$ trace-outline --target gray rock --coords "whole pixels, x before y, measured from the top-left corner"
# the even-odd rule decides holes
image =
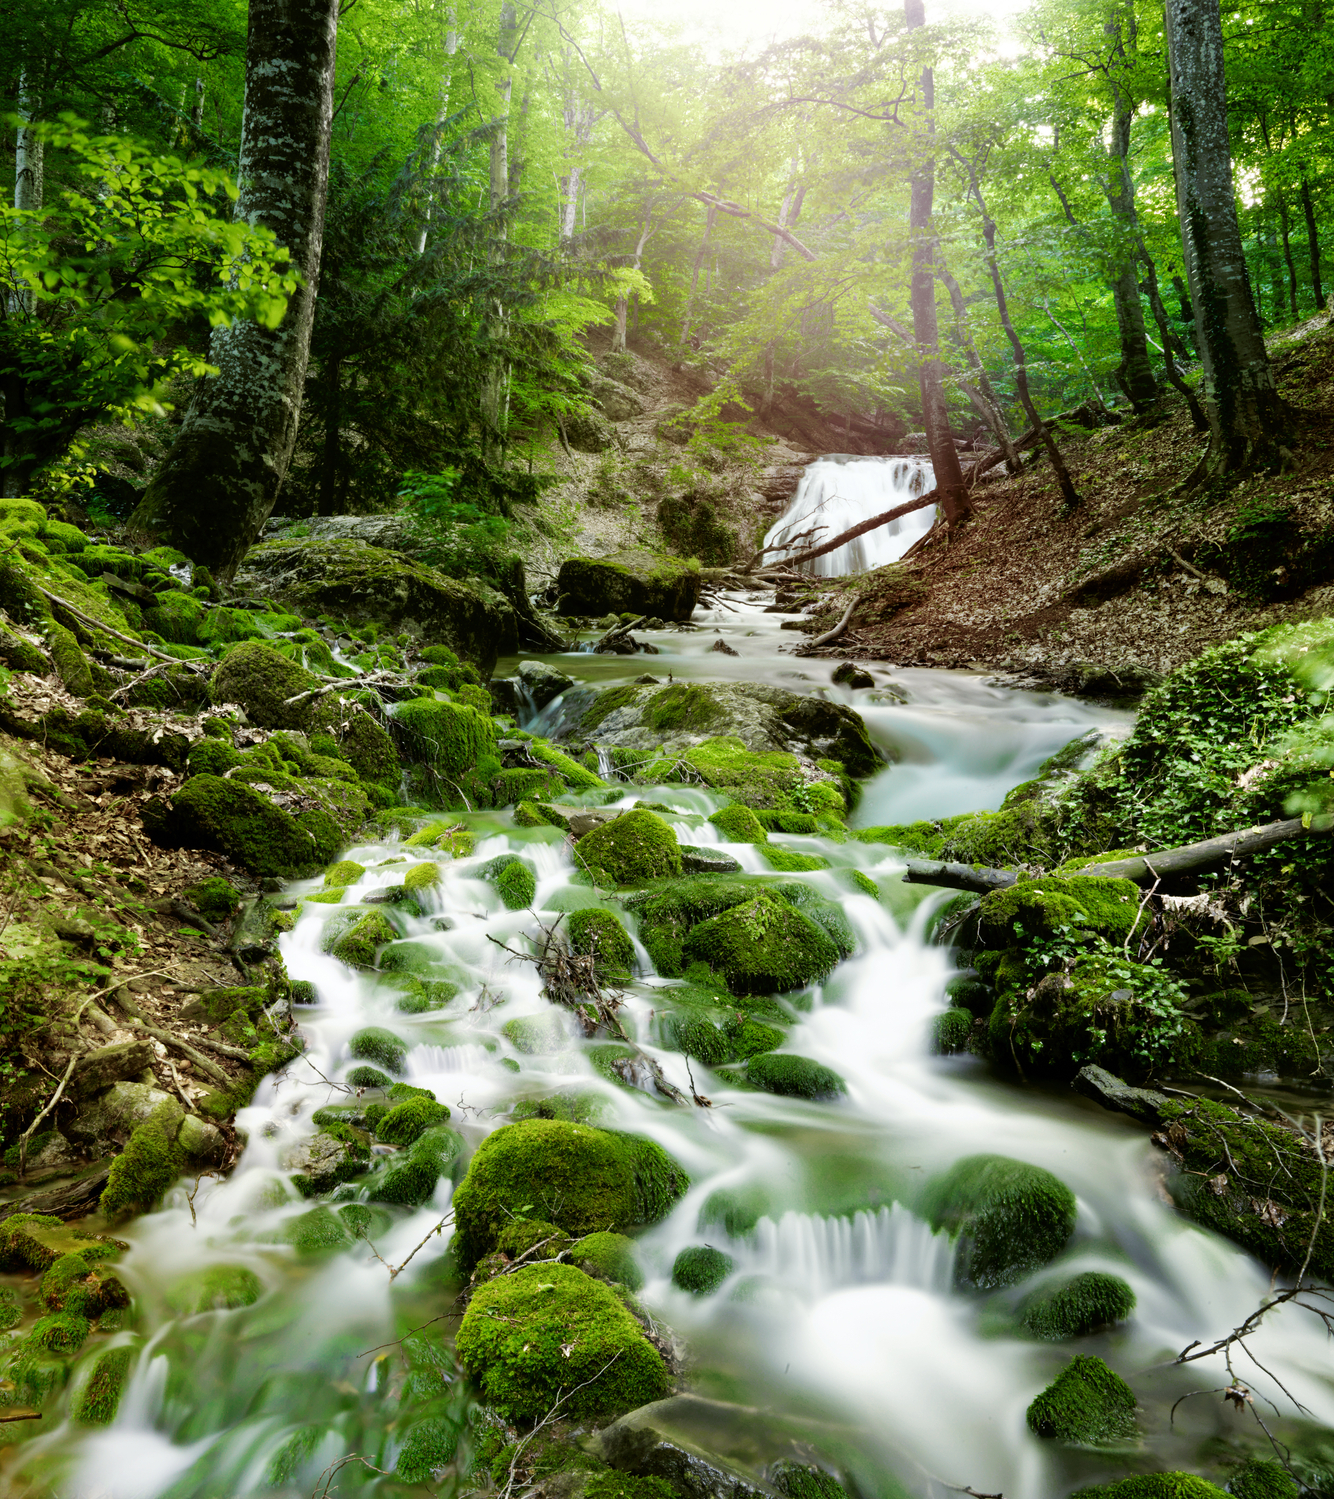
[[[177,1136],[177,1142],[191,1159],[202,1164],[214,1165],[220,1163],[225,1153],[225,1141],[220,1131],[212,1124],[192,1114],[188,1114],[182,1120]]]
[[[740,872],[742,867],[734,858],[720,851],[710,848],[688,845],[680,845],[680,853],[683,872],[703,874],[715,873],[726,874]]]
[[[302,539],[285,534],[289,528],[299,524],[306,539],[317,540],[359,541],[369,545],[414,555],[429,546],[429,538],[419,530],[410,518],[401,514],[359,516],[349,515],[312,517],[298,523],[288,518],[278,518],[283,524],[275,525],[272,517],[265,531],[265,540],[297,540]]]
[[[640,1408],[601,1430],[598,1440],[602,1457],[612,1468],[639,1476],[662,1478],[687,1499],[760,1499],[768,1493],[767,1487],[733,1468],[712,1453],[694,1444],[670,1421],[680,1398],[656,1402]]]
[[[531,697],[534,708],[541,709],[558,696],[576,685],[573,679],[544,662],[536,660],[524,660],[518,670],[519,681]]]
[[[152,1063],[155,1054],[147,1040],[132,1040],[102,1047],[88,1053],[78,1061],[66,1089],[65,1096],[76,1102],[101,1092],[115,1083],[137,1079]]]
[[[850,661],[845,661],[836,668],[832,676],[833,681],[855,689],[874,687],[874,678],[869,672]]]
[[[1131,1086],[1101,1067],[1090,1065],[1079,1071],[1072,1084],[1073,1090],[1100,1103],[1105,1107],[1126,1113],[1146,1124],[1156,1127],[1163,1122],[1162,1107],[1171,1102],[1167,1095],[1154,1090]]]
[[[367,1153],[327,1133],[320,1132],[288,1150],[282,1158],[282,1166],[293,1173],[294,1185],[307,1197],[329,1191],[367,1168]]]
[[[646,407],[640,396],[626,385],[602,375],[595,375],[591,382],[591,394],[605,416],[612,422],[625,421],[642,415]]]
[[[66,1126],[66,1132],[75,1143],[83,1147],[99,1146],[109,1142],[124,1144],[137,1126],[163,1104],[171,1104],[183,1115],[184,1111],[172,1096],[148,1084],[118,1081],[111,1088],[89,1100]]]
[[[35,1169],[48,1171],[71,1165],[76,1161],[77,1156],[68,1139],[59,1132],[53,1130],[49,1134],[37,1136],[33,1143],[41,1142],[40,1149],[29,1154],[26,1159],[26,1169],[30,1172]]]
[[[589,453],[600,453],[618,445],[618,438],[615,430],[607,419],[598,413],[589,412],[581,415],[567,416],[564,420],[564,430],[570,446],[579,451]]]
[[[528,705],[522,692],[519,679],[514,677],[492,678],[488,685],[492,701],[493,711],[498,714],[507,714],[517,721],[526,715]]]

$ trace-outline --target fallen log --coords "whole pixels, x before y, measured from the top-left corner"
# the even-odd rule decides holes
[[[1203,873],[1222,867],[1235,859],[1253,856],[1289,839],[1303,835],[1324,836],[1334,832],[1334,817],[1287,819],[1230,833],[1189,845],[1085,866],[1069,873],[1076,875],[1128,879],[1139,885],[1150,885],[1161,879]],[[1006,888],[1016,883],[1019,875],[1014,871],[938,861],[909,859],[904,877],[906,883],[928,884],[978,893]]]
[[[936,504],[939,498],[938,487],[918,498],[864,521],[816,547],[779,559],[783,568],[793,568],[831,552],[849,541],[914,511]],[[779,549],[772,547],[764,550],[771,551]]]
[[[0,1221],[19,1213],[33,1213],[54,1216],[67,1221],[86,1217],[95,1210],[108,1180],[110,1165],[105,1162],[87,1173],[60,1186],[41,1191],[0,1205]]]

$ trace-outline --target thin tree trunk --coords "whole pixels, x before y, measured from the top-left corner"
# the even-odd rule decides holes
[[[341,359],[332,356],[328,361],[324,374],[327,387],[325,432],[318,510],[319,515],[333,515],[339,513],[338,500],[338,483],[341,455]]]
[[[196,76],[194,83],[194,93],[195,97],[190,116],[192,127],[196,135],[202,132],[202,128],[205,94],[205,85],[202,77]]]
[[[1319,241],[1311,194],[1307,178],[1303,175],[1301,182],[1301,196],[1307,228],[1313,294],[1317,310],[1324,310],[1325,301],[1321,275]]]
[[[974,510],[950,427],[944,393],[935,299],[935,269],[937,242],[932,230],[935,176],[934,70],[928,66],[921,71],[920,84],[925,124],[923,150],[911,176],[909,225],[912,250],[910,304],[912,309],[923,423],[942,509],[947,525],[952,528],[971,518]],[[925,26],[924,0],[905,0],[905,21],[909,30]]]
[[[684,313],[680,343],[683,347],[688,343],[694,302],[696,297],[700,272],[705,262],[716,217],[716,207],[710,203],[707,209],[705,230],[693,265],[691,285]]]
[[[1278,208],[1280,223],[1282,250],[1288,277],[1288,286],[1292,321],[1295,323],[1299,318],[1298,299],[1298,281],[1290,241],[1290,221],[1285,196],[1280,192],[1278,196]]]
[[[1074,508],[1081,501],[1052,433],[1040,417],[1032,400],[1028,384],[1025,351],[1011,320],[995,247],[996,224],[987,211],[976,172],[971,164],[964,162],[969,175],[972,194],[979,207],[987,251],[986,257],[996,299],[999,317],[1013,351],[1017,392],[1031,424],[1038,432],[1045,446],[1067,507]],[[956,151],[956,158],[963,161]]]
[[[968,321],[966,304],[957,281],[949,270],[942,266],[937,273],[950,295],[960,345],[973,372],[974,383],[958,382],[992,433],[1005,455],[1007,469],[1012,474],[1020,471],[1021,462],[1000,407],[999,401],[976,349]]]
[[[39,211],[43,205],[44,179],[44,142],[28,125],[38,109],[38,102],[28,86],[26,74],[20,73],[18,99],[19,124],[16,131],[14,209],[27,212]],[[31,288],[10,292],[8,300],[10,313],[23,317],[32,317],[35,307],[35,299]],[[13,469],[6,472],[12,478]],[[11,419],[7,412],[6,421]]]
[[[1277,394],[1246,271],[1231,171],[1222,34],[1218,0],[1167,0],[1166,12],[1172,95],[1171,130],[1179,219],[1203,373],[1203,391],[1210,428],[1210,444],[1203,464],[1192,480],[1290,457],[1287,447],[1288,410]]]
[[[508,122],[512,88],[512,69],[519,40],[516,8],[510,0],[505,0],[500,11],[497,48],[504,70],[498,89],[498,110],[492,121],[489,168],[489,203],[496,220],[493,232],[494,255],[498,260],[504,253],[502,246],[507,239],[507,222],[499,212],[509,195]],[[483,386],[481,402],[483,451],[489,461],[498,461],[503,453],[508,390],[508,368],[503,360],[494,357]],[[505,307],[496,302],[493,312],[490,331],[493,341],[499,342],[503,335],[505,323]]]
[[[1155,264],[1141,239],[1140,256],[1146,271],[1146,282],[1150,305],[1162,339],[1166,374],[1169,382],[1187,403],[1195,430],[1208,431],[1208,421],[1193,388],[1188,383],[1175,361],[1174,348],[1181,349],[1180,340],[1171,328],[1159,291]]]
[[[339,0],[251,0],[236,218],[271,228],[290,249],[292,262],[303,278],[279,327],[272,330],[247,320],[213,331],[209,358],[220,374],[201,381],[178,436],[128,523],[134,536],[175,545],[198,563],[229,577],[272,510],[294,450],[308,361],[323,238]]]
[[[612,343],[612,353],[625,352],[627,345],[626,329],[628,308],[628,297],[623,293],[618,297],[615,314],[616,320]],[[634,260],[635,270],[641,267],[644,249],[652,233],[651,225],[653,206],[650,202],[636,246]]]
[[[448,115],[452,67],[450,61],[456,53],[458,41],[456,10],[451,6],[448,13],[448,22],[444,48],[446,61],[443,66],[437,108],[437,120],[431,147],[431,174],[438,168],[442,152],[442,134],[444,122]],[[417,250],[418,255],[423,254],[427,244],[429,225],[432,217],[433,197],[428,196],[424,212],[424,221],[418,235]]]

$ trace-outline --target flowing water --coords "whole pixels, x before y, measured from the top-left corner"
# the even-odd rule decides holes
[[[1145,1131],[1066,1092],[1026,1091],[993,1079],[976,1059],[930,1056],[927,1035],[954,969],[951,954],[923,935],[938,895],[901,884],[899,863],[884,846],[774,835],[793,849],[824,854],[832,870],[801,876],[841,904],[858,937],[858,952],[798,1002],[787,1048],[833,1067],[848,1080],[846,1100],[817,1104],[734,1089],[696,1062],[692,1078],[714,1107],[686,1108],[603,1081],[577,1041],[545,1057],[517,1053],[501,1029],[510,1019],[547,1011],[534,967],[503,952],[588,897],[555,830],[516,828],[507,812],[464,816],[478,836],[474,857],[445,864],[428,913],[408,922],[461,992],[442,1012],[398,1014],[390,991],[320,952],[320,932],[337,907],[308,904],[282,947],[290,975],[314,982],[319,1002],[297,1011],[308,1049],[239,1116],[250,1142],[229,1178],[181,1184],[157,1212],[128,1224],[122,1270],[140,1309],[135,1327],[115,1336],[134,1350],[133,1376],[114,1422],[101,1430],[78,1426],[57,1412],[5,1454],[5,1491],[75,1499],[236,1499],[312,1495],[337,1460],[352,1453],[389,1470],[421,1417],[457,1421],[466,1393],[446,1359],[433,1362],[419,1339],[407,1382],[391,1342],[451,1309],[443,1268],[448,1233],[430,1239],[403,1276],[389,1276],[448,1210],[448,1179],[425,1208],[385,1217],[370,1239],[305,1258],[283,1239],[311,1205],[294,1192],[281,1161],[348,1070],[347,1039],[366,1024],[391,1026],[408,1044],[407,1077],[435,1091],[471,1143],[502,1123],[513,1101],[578,1087],[604,1096],[610,1123],[654,1137],[688,1169],[694,1185],[669,1218],[638,1239],[646,1306],[688,1340],[700,1430],[725,1455],[816,1453],[843,1466],[867,1495],[946,1495],[952,1485],[1012,1499],[1042,1499],[1123,1471],[1115,1453],[1060,1453],[1027,1432],[1024,1409],[1070,1356],[1071,1348],[1018,1341],[999,1312],[1024,1290],[987,1302],[951,1290],[951,1247],[910,1211],[918,1185],[965,1154],[998,1151],[1051,1169],[1078,1195],[1078,1228],[1058,1270],[1107,1268],[1132,1283],[1139,1307],[1124,1328],[1083,1342],[1131,1380],[1144,1407],[1145,1463],[1186,1467],[1240,1428],[1216,1398],[1187,1400],[1170,1428],[1165,1414],[1176,1396],[1226,1383],[1218,1366],[1171,1369],[1176,1350],[1234,1327],[1266,1291],[1267,1273],[1238,1249],[1188,1224],[1167,1205]],[[765,680],[838,697],[862,711],[876,740],[902,757],[868,785],[856,821],[865,824],[993,806],[1055,749],[1088,729],[1123,730],[1126,716],[1052,696],[1002,690],[973,675],[873,667],[875,687],[850,692],[830,684],[830,663],[780,655],[779,618],[734,595],[690,632],[658,632],[659,657],[548,657],[575,678],[605,685],[638,675]],[[1281,1402],[1280,1380],[1321,1423],[1334,1423],[1328,1342],[1289,1308],[1257,1334],[1247,1384]],[[172,1285],[203,1265],[248,1266],[265,1288],[254,1306],[182,1317],[172,1311]],[[716,842],[717,830],[702,820],[720,799],[695,787],[627,788],[621,802],[664,801],[682,842]],[[513,848],[538,869],[535,911],[508,912],[473,872],[481,861]],[[681,1248],[704,1241],[730,1252],[736,1268],[718,1292],[696,1300],[672,1287],[669,1268]],[[628,1023],[673,1084],[692,1090],[684,1057],[653,1046],[652,1014],[661,986],[645,964],[627,999]],[[763,1193],[769,1208],[749,1237],[698,1227],[701,1205],[719,1188]],[[348,849],[368,870],[356,893],[397,880],[411,851],[392,839]],[[378,1476],[359,1461],[338,1472],[335,1492],[433,1493]],[[849,867],[871,876],[881,898],[850,892]],[[749,869],[760,865],[750,845],[723,846]],[[739,657],[709,652],[715,632],[725,633]]]
[[[790,507],[765,536],[764,547],[783,547],[768,559],[775,562],[799,547],[823,544],[860,522],[924,494],[935,483],[931,462],[918,458],[861,456],[836,454],[824,456],[808,465]],[[850,541],[830,553],[802,565],[803,570],[829,577],[865,572],[898,560],[933,524],[937,508],[930,506],[910,513]]]

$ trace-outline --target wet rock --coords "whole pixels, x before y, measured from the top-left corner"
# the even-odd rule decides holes
[[[1157,1127],[1163,1122],[1163,1107],[1171,1102],[1168,1096],[1155,1090],[1130,1086],[1108,1071],[1094,1064],[1083,1068],[1076,1076],[1072,1084],[1073,1090],[1100,1103],[1105,1107],[1126,1113],[1146,1124]]]
[[[211,1123],[189,1113],[182,1121],[175,1141],[191,1160],[204,1164],[212,1165],[220,1163],[225,1155],[226,1143],[220,1131]]]
[[[687,845],[680,845],[680,854],[683,873],[710,874],[728,874],[741,872],[742,866],[733,857],[718,850],[706,847]]]
[[[518,679],[530,696],[534,707],[540,710],[556,697],[576,685],[572,678],[541,661],[525,660],[518,669]]]
[[[132,1040],[95,1049],[79,1059],[65,1091],[65,1097],[76,1102],[90,1098],[117,1083],[137,1080],[154,1061],[152,1045],[147,1040]]]
[[[1134,1393],[1126,1383],[1099,1358],[1081,1355],[1075,1357],[1048,1387],[1028,1406],[1027,1423],[1037,1436],[1082,1446],[1132,1437],[1136,1434]]]
[[[856,689],[870,688],[874,686],[874,678],[869,672],[850,661],[843,661],[835,670],[832,676],[834,682]]]
[[[149,1084],[121,1081],[87,1101],[76,1116],[66,1126],[66,1131],[72,1140],[85,1148],[93,1148],[107,1143],[124,1144],[137,1126],[149,1117],[161,1105],[174,1103],[172,1096]]]
[[[739,656],[739,653],[723,639],[719,638],[709,648],[711,652],[723,654],[734,657]]]
[[[322,1131],[292,1147],[282,1158],[283,1169],[293,1172],[293,1183],[304,1196],[316,1196],[333,1190],[337,1185],[354,1177],[366,1169],[369,1156],[369,1145],[358,1140],[350,1126],[335,1126],[338,1133]]]
[[[563,616],[599,616],[623,614],[650,615],[671,621],[688,620],[699,598],[699,573],[680,559],[644,549],[631,549],[600,558],[576,557],[562,563],[556,582],[558,598],[557,612]]]
[[[707,1449],[696,1445],[676,1427],[672,1420],[681,1397],[641,1407],[601,1430],[597,1439],[602,1458],[614,1469],[640,1476],[661,1478],[687,1499],[760,1499],[767,1493],[766,1486],[735,1469]]]

